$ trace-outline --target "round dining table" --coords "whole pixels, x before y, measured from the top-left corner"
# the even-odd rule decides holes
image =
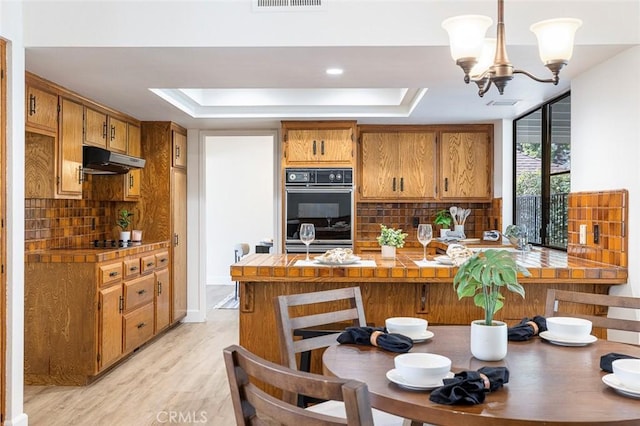
[[[502,388],[487,394],[483,403],[472,405],[448,405],[435,403],[429,400],[430,390],[410,390],[389,380],[386,373],[394,368],[394,357],[399,355],[374,346],[343,344],[330,346],[323,354],[323,367],[325,374],[367,382],[372,407],[413,420],[415,425],[422,422],[438,425],[468,426],[473,425],[499,426],[560,425],[640,425],[640,391],[635,398],[633,393],[622,393],[604,383],[602,379],[607,373],[600,368],[601,356],[610,353],[618,353],[640,358],[640,346],[602,340],[581,346],[561,346],[536,336],[526,341],[509,341],[506,359],[494,362],[479,361],[470,354],[470,326],[429,326],[435,336],[421,343],[415,343],[409,352],[427,352],[443,355],[451,359],[453,373],[469,370],[477,370],[484,366],[505,366],[509,371],[509,380]]]

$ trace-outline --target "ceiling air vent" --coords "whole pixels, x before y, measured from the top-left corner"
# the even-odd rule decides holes
[[[261,12],[265,12],[280,11],[284,12],[299,11],[317,11],[325,9],[327,0],[253,0],[252,3],[254,11]]]
[[[497,106],[495,107],[502,106],[513,106],[517,104],[520,100],[516,99],[508,100],[504,99],[506,100],[492,101],[489,102],[485,105],[490,106]]]

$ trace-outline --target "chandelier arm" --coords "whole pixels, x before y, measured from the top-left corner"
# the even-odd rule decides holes
[[[478,93],[479,97],[483,97],[484,94],[487,93],[491,86],[493,82],[494,81],[490,78],[488,78],[486,82],[483,86],[477,85],[479,86],[479,90]]]
[[[559,78],[558,73],[554,72],[552,78],[547,79],[543,79],[539,78],[532,74],[524,70],[514,69],[513,72],[515,74],[523,74],[534,80],[538,82],[545,83],[553,83],[551,84],[557,85],[559,81]]]

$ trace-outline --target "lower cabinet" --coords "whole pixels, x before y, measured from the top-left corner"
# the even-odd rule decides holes
[[[93,256],[98,261],[70,262],[25,262],[25,384],[58,385],[86,385],[158,334],[169,329],[170,319],[170,276],[168,246],[167,242],[151,245],[149,250],[138,248],[115,251],[103,256],[112,260],[99,261],[100,256]],[[80,256],[67,256],[72,260]],[[60,260],[66,256],[56,256]]]

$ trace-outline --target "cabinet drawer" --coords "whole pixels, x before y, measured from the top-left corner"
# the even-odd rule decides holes
[[[129,281],[124,284],[124,310],[127,311],[150,302],[153,301],[154,293],[154,275],[142,277]]]
[[[145,256],[141,258],[141,273],[143,273],[144,274],[154,270],[156,266],[156,259],[155,255],[148,255],[150,256]]]
[[[99,268],[99,284],[101,287],[110,284],[115,283],[121,280],[123,275],[122,270],[122,262],[112,263],[113,264],[101,265]]]
[[[129,279],[139,275],[140,273],[140,258],[135,258],[137,259],[133,259],[124,261],[124,275],[126,279]]]
[[[156,254],[155,257],[156,268],[161,268],[165,267],[169,265],[169,255],[167,251]]]
[[[153,336],[154,328],[154,309],[153,302],[123,316],[124,342],[124,351],[129,352],[142,344],[148,340]]]

